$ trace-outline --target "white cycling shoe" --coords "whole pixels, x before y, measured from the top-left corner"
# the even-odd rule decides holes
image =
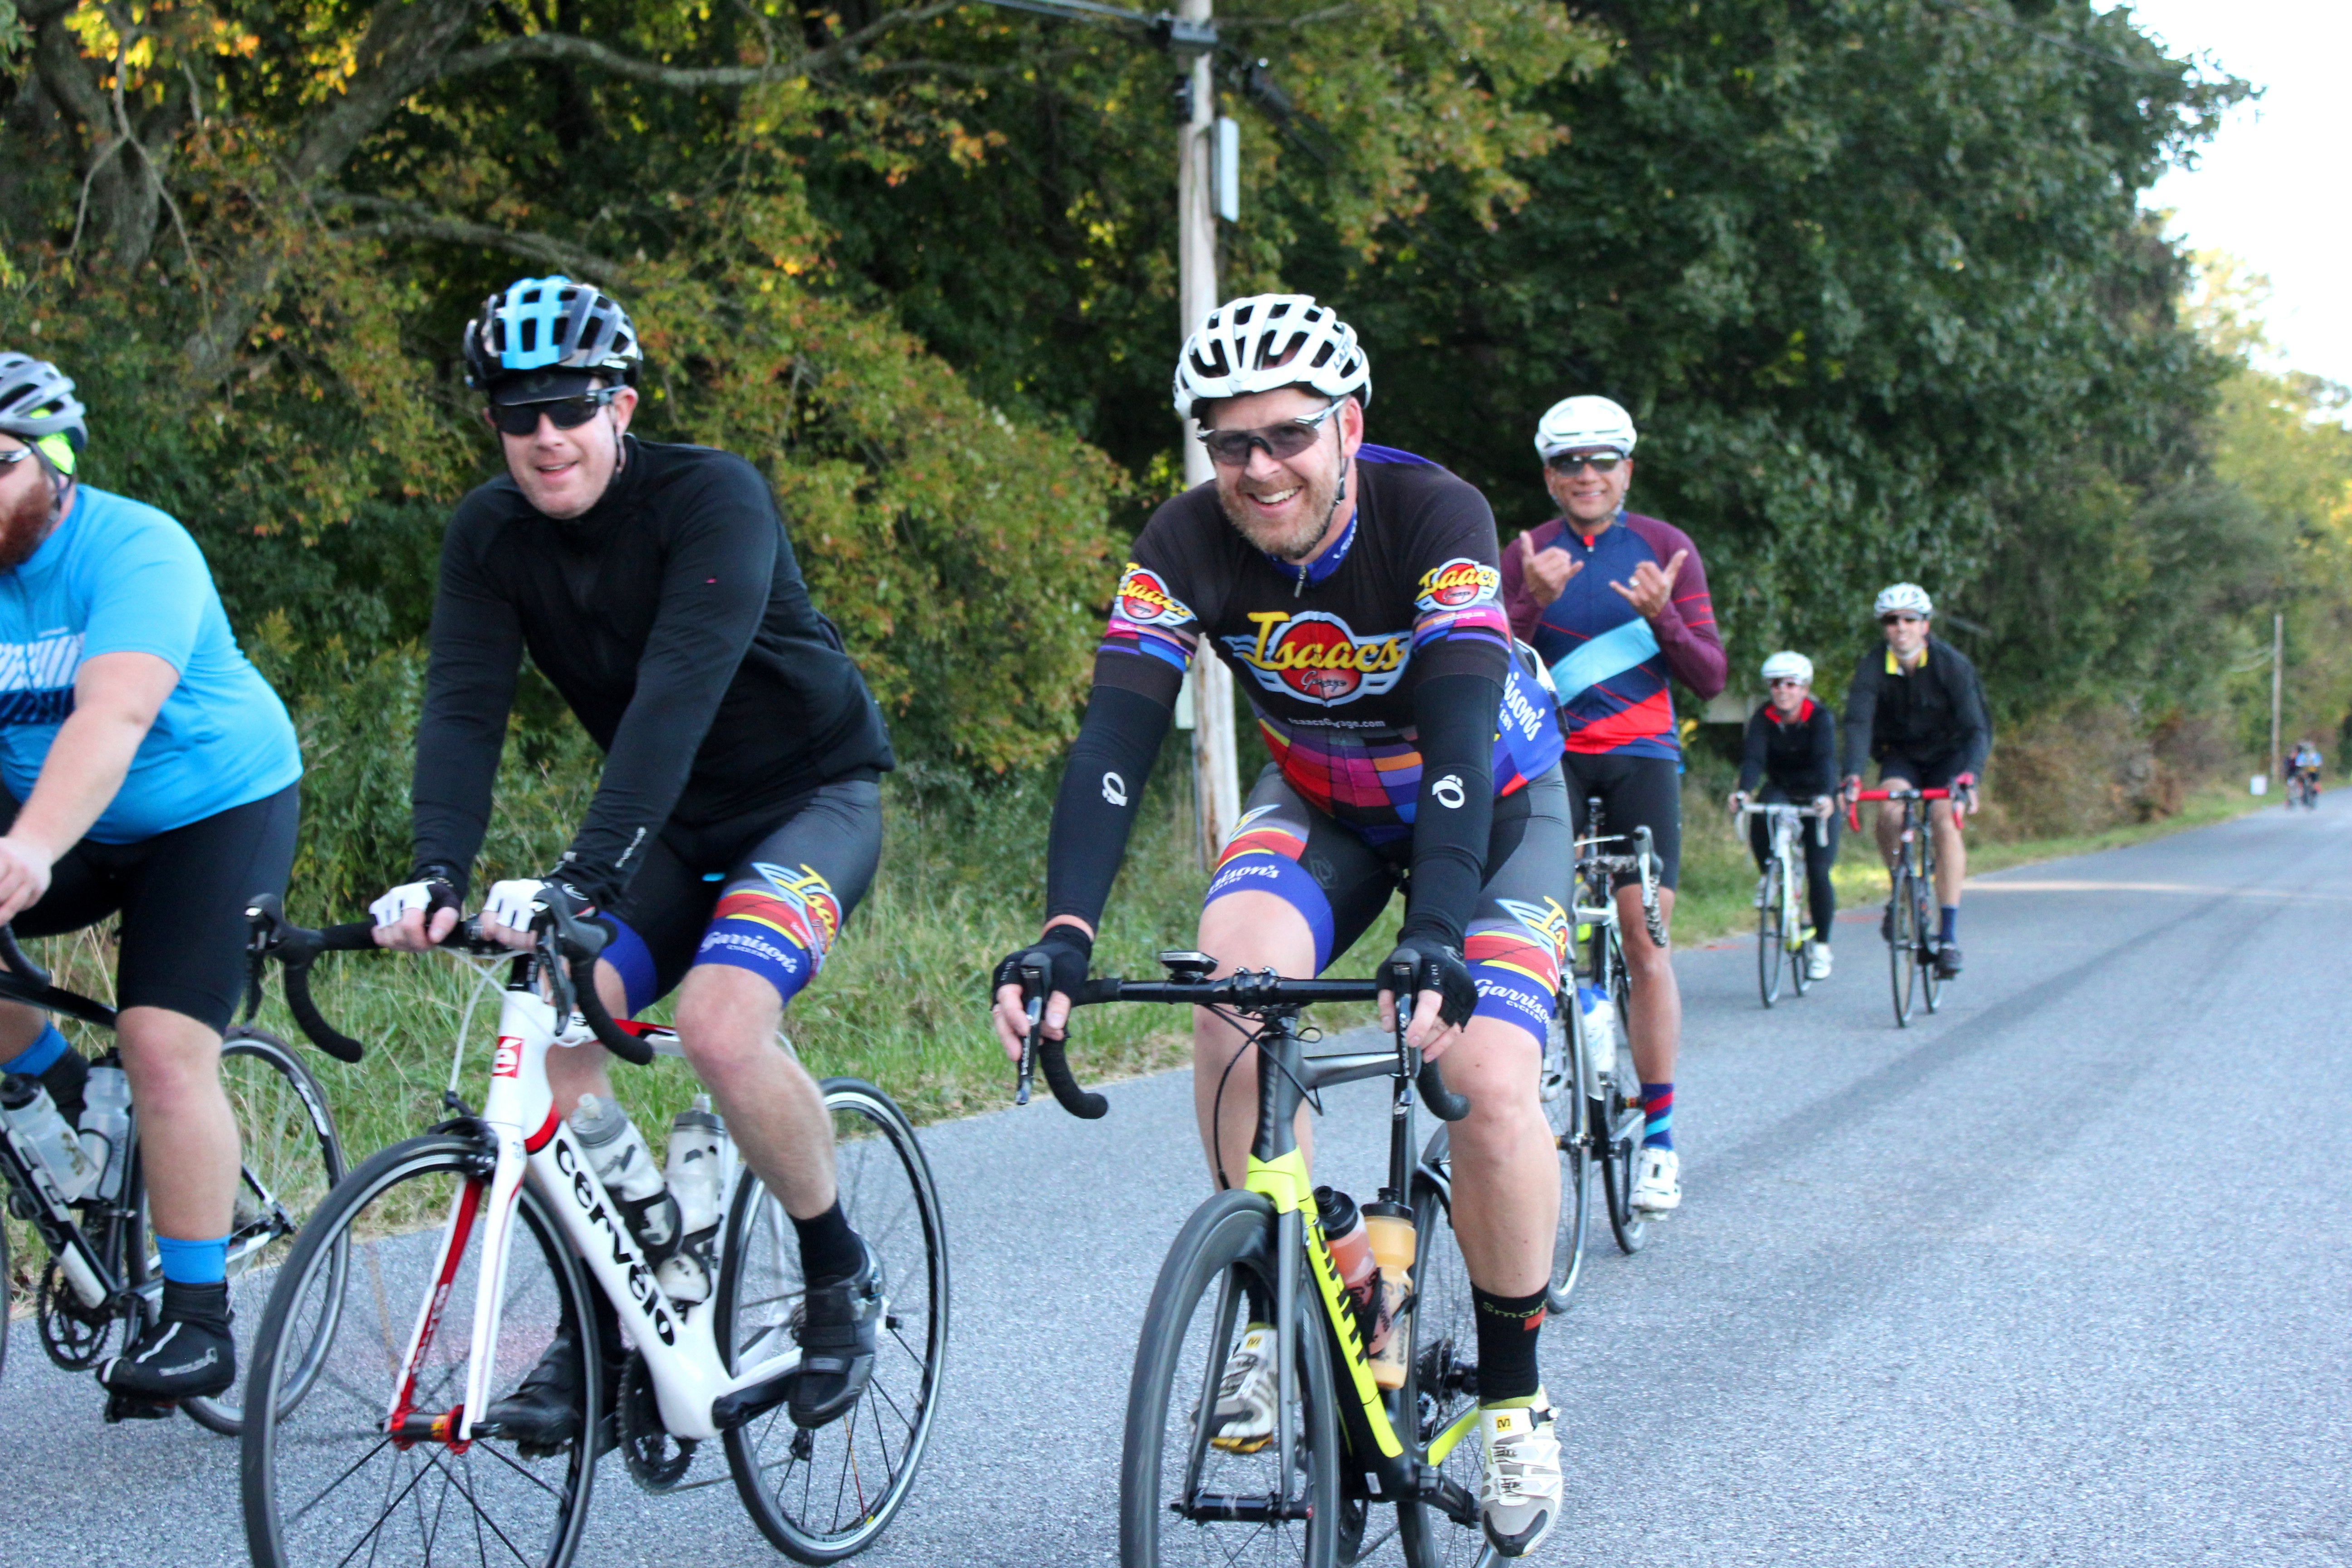
[[[1220,1385],[1213,1419],[1213,1446],[1223,1451],[1247,1454],[1260,1451],[1272,1441],[1276,1405],[1276,1334],[1271,1324],[1250,1323],[1229,1359]]]
[[[1828,942],[1815,942],[1808,944],[1807,962],[1809,966],[1807,976],[1809,982],[1823,980],[1831,976],[1832,969],[1832,953]]]
[[[1681,1200],[1678,1152],[1671,1149],[1645,1147],[1642,1149],[1631,1201],[1634,1210],[1651,1213],[1664,1213],[1677,1208]]]
[[[1555,1436],[1554,1415],[1540,1389],[1534,1407],[1481,1408],[1478,1426],[1485,1451],[1485,1470],[1480,1490],[1481,1519],[1485,1534],[1498,1554],[1508,1559],[1525,1556],[1549,1532],[1559,1514],[1563,1492],[1559,1447]]]

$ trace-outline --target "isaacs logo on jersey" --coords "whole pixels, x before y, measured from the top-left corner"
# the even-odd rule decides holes
[[[1454,558],[1423,574],[1420,582],[1416,606],[1423,612],[1455,610],[1494,600],[1499,593],[1500,578],[1497,571],[1468,558]]]
[[[1258,627],[1255,635],[1223,638],[1235,659],[1247,668],[1265,689],[1330,706],[1387,692],[1399,683],[1410,655],[1409,636],[1403,632],[1360,638],[1343,619],[1322,612],[1287,613],[1255,612],[1249,617]]]
[[[1191,608],[1173,596],[1159,575],[1133,562],[1128,563],[1116,592],[1113,609],[1118,616],[1136,625],[1176,626],[1196,619]]]

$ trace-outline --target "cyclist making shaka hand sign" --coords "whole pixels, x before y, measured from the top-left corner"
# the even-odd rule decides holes
[[[1538,1064],[1570,928],[1558,900],[1571,854],[1557,724],[1547,697],[1516,658],[1498,595],[1497,538],[1488,504],[1474,488],[1427,460],[1364,442],[1370,369],[1351,329],[1306,296],[1259,296],[1222,305],[1186,344],[1174,378],[1177,410],[1198,422],[1216,477],[1160,506],[1134,545],[1096,663],[1093,697],[1059,792],[1049,844],[1047,921],[1037,944],[1001,964],[993,980],[999,1037],[1017,1059],[1027,1026],[1019,968],[1052,973],[1045,1029],[1061,1037],[1188,660],[1201,648],[1226,660],[1249,693],[1274,759],[1255,787],[1207,889],[1198,943],[1221,964],[1311,978],[1354,943],[1409,876],[1409,898],[1393,962],[1416,974],[1410,1038],[1474,1107],[1452,1130],[1455,1225],[1477,1305],[1477,1365],[1486,1463],[1482,1501],[1486,1532],[1506,1555],[1523,1554],[1558,1519],[1559,1460],[1536,1360],[1560,1194],[1556,1151],[1538,1096]],[[1202,1137],[1219,1187],[1243,1183],[1257,1104],[1256,1061],[1239,1031],[1205,1008],[1195,1013],[1195,1089]],[[1276,1401],[1272,1301],[1251,1301],[1251,1331],[1229,1362],[1215,1413],[1221,1444],[1265,1440]]]

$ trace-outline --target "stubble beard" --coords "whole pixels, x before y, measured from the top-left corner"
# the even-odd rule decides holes
[[[1236,476],[1230,488],[1220,479],[1219,500],[1230,522],[1255,548],[1280,560],[1297,564],[1312,552],[1322,541],[1333,510],[1338,483],[1337,475],[1321,475],[1301,480],[1300,508],[1295,521],[1287,526],[1270,529],[1249,516],[1240,498],[1240,478]]]

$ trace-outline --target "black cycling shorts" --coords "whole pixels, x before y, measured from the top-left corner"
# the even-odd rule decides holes
[[[1564,794],[1557,768],[1494,802],[1484,887],[1465,934],[1465,957],[1480,994],[1475,1017],[1500,1017],[1526,1030],[1540,1048],[1555,1003],[1574,924],[1559,900],[1571,880],[1572,847]],[[1261,775],[1219,860],[1202,904],[1242,891],[1271,892],[1299,911],[1315,935],[1317,972],[1348,951],[1380,914],[1405,879],[1412,859],[1410,837],[1376,847],[1345,824],[1311,806],[1271,763]]]
[[[1660,886],[1670,889],[1677,888],[1681,844],[1680,763],[1675,759],[1608,753],[1570,753],[1563,755],[1562,767],[1579,838],[1588,836],[1587,798],[1598,795],[1601,804],[1602,831],[1609,836],[1630,835],[1644,825],[1651,829],[1654,851],[1660,864]],[[1622,888],[1639,881],[1635,874],[1619,873],[1612,885]],[[1631,853],[1629,844],[1612,847],[1615,852]]]
[[[878,780],[869,772],[825,784],[754,816],[707,827],[666,826],[613,913],[622,932],[605,955],[622,977],[633,1016],[675,988],[692,966],[712,963],[747,969],[769,980],[787,1003],[816,975],[850,913],[870,888],[880,858],[883,826]]]
[[[1885,787],[1897,779],[1906,782],[1916,789],[1948,789],[1963,768],[1966,759],[1965,752],[1958,748],[1926,757],[1891,751],[1880,756],[1880,786]]]
[[[220,1033],[229,1026],[244,993],[247,971],[245,909],[258,893],[285,893],[294,856],[299,818],[299,784],[290,784],[277,793],[137,842],[108,845],[85,838],[55,863],[48,892],[13,921],[20,937],[50,936],[80,930],[117,913],[121,916],[116,991],[119,1008],[153,1006],[183,1014]],[[0,808],[11,826],[20,805],[0,792]]]

